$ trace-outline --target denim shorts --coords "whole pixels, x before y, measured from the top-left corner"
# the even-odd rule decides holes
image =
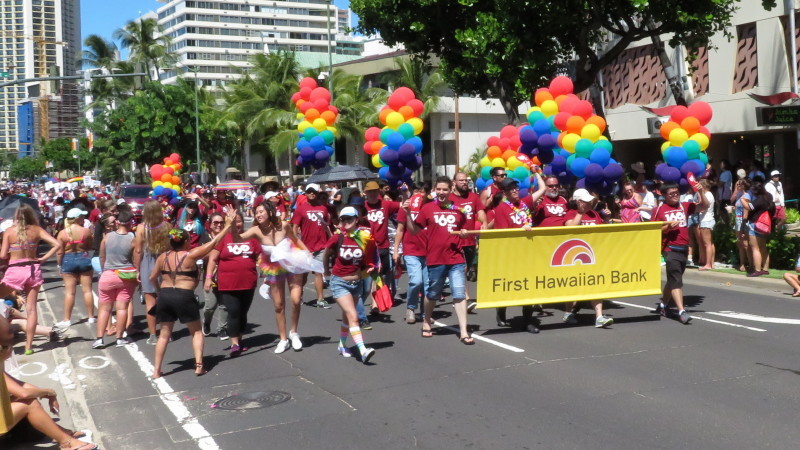
[[[465,270],[466,264],[463,263],[448,265],[432,265],[428,266],[428,285],[425,291],[427,298],[434,301],[440,300],[442,296],[442,289],[447,276],[450,281],[450,285],[453,300],[462,300],[466,298],[465,288],[466,278]]]
[[[91,260],[87,253],[83,252],[79,253],[66,253],[63,258],[61,268],[62,273],[75,274],[75,275],[93,271]]]
[[[364,284],[361,280],[347,281],[337,276],[332,276],[329,284],[329,288],[332,294],[333,298],[337,300],[350,294],[355,302],[360,297],[361,296]]]

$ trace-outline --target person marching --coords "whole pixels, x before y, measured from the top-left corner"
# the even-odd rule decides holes
[[[88,252],[92,249],[93,239],[90,229],[85,227],[84,219],[88,212],[78,208],[71,208],[66,214],[65,228],[58,233],[57,238],[61,244],[61,248],[57,254],[58,265],[64,282],[65,294],[64,320],[56,325],[68,328],[72,323],[71,318],[75,301],[77,284],[81,287],[82,295],[88,318],[88,323],[92,324],[96,320],[94,308],[94,300],[92,290],[92,284],[93,270],[90,257]],[[124,323],[119,325],[124,327]]]
[[[371,233],[377,245],[380,259],[380,275],[383,279],[384,284],[388,285],[392,290],[391,295],[394,300],[395,293],[391,286],[394,286],[393,269],[390,256],[390,245],[388,233],[389,225],[392,216],[399,212],[400,207],[400,203],[383,199],[380,185],[374,181],[369,181],[365,186],[366,201],[365,205],[367,213],[366,217],[370,224],[371,229]]]
[[[559,195],[560,183],[557,177],[553,176],[549,176],[545,178],[545,195],[540,203],[536,204],[531,197],[525,197],[525,201],[529,208],[535,211],[533,216],[534,226],[541,227],[554,227],[563,226],[565,221],[565,217],[568,210],[568,203],[566,199]]]
[[[454,189],[448,198],[455,205],[462,210],[466,218],[465,228],[468,230],[483,229],[487,229],[487,223],[484,205],[479,196],[470,190],[469,184],[470,180],[466,173],[460,172],[454,176]],[[462,248],[466,262],[467,278],[472,281],[476,281],[477,251],[477,240],[475,235],[470,235],[461,242]],[[469,301],[467,305],[468,312],[474,310],[477,305],[476,301]],[[476,228],[478,223],[480,223],[479,228]]]
[[[428,237],[426,262],[428,269],[429,279],[424,304],[425,315],[421,335],[425,338],[432,338],[432,315],[434,307],[441,297],[441,292],[446,278],[449,278],[455,312],[459,323],[460,341],[466,345],[474,345],[474,341],[467,330],[467,312],[465,288],[465,259],[460,247],[460,240],[468,235],[464,225],[466,221],[465,215],[448,199],[452,189],[452,180],[447,176],[437,178],[435,186],[435,200],[422,207],[416,219],[412,219],[410,208],[410,201],[406,200],[402,206],[406,213],[406,225],[411,234],[417,234],[425,228]],[[454,231],[461,231],[453,235]]]
[[[330,289],[335,300],[342,310],[342,318],[339,343],[337,350],[344,357],[352,356],[346,345],[348,334],[352,337],[357,346],[363,363],[368,363],[375,353],[374,349],[365,346],[355,305],[365,284],[360,281],[377,268],[376,264],[378,260],[377,247],[369,232],[365,230],[360,230],[358,224],[359,214],[356,208],[349,206],[342,209],[339,215],[341,231],[330,238],[326,244],[326,249],[323,255],[324,275],[330,277]]]
[[[320,200],[319,185],[311,183],[306,186],[306,196],[308,201],[297,206],[291,220],[294,234],[302,240],[317,261],[321,261],[325,249],[325,245],[331,235],[330,225],[330,216],[327,206]],[[317,297],[316,306],[319,308],[330,309],[330,306],[323,296],[323,274],[314,272],[314,284]],[[303,274],[302,284],[304,287],[309,274]]]
[[[525,201],[521,200],[519,194],[519,182],[515,179],[506,177],[500,184],[505,198],[494,210],[494,218],[490,225],[492,229],[514,229],[521,228],[527,231],[531,231],[533,223],[531,210]],[[533,319],[533,305],[526,305],[522,307],[524,327],[527,331],[535,334],[540,332]],[[529,196],[528,202],[534,204],[543,196],[545,189],[545,184],[540,175],[535,173],[539,188]],[[499,327],[510,327],[506,317],[506,307],[499,307],[496,312],[496,320]]]
[[[140,290],[144,297],[146,308],[146,318],[149,336],[146,342],[149,345],[156,345],[157,341],[156,330],[156,317],[149,313],[156,304],[157,285],[150,282],[149,276],[153,269],[157,258],[168,249],[170,225],[164,218],[162,206],[157,200],[147,200],[143,207],[142,221],[135,230],[134,245],[134,264],[139,274]]]
[[[416,312],[419,307],[420,297],[424,298],[424,290],[428,280],[428,273],[426,263],[426,255],[427,239],[424,231],[415,235],[407,231],[406,227],[407,213],[405,209],[401,209],[396,217],[398,222],[393,251],[393,258],[395,265],[400,264],[400,246],[402,242],[402,256],[408,275],[408,285],[406,293],[406,324],[416,324]],[[414,195],[409,199],[410,205],[409,210],[412,220],[416,220],[421,208],[426,201],[428,194],[424,188],[414,189]]]
[[[688,217],[697,211],[698,207],[707,208],[708,204],[702,185],[698,185],[700,204],[692,202],[680,202],[679,186],[675,183],[665,183],[660,187],[665,201],[655,210],[652,220],[666,222],[661,226],[664,245],[663,249],[666,266],[667,281],[664,286],[661,302],[656,306],[656,312],[668,318],[669,313],[669,303],[674,301],[678,309],[678,315],[681,323],[688,324],[692,318],[684,308],[682,287],[683,283],[682,277],[685,271],[688,257],[689,239]]]

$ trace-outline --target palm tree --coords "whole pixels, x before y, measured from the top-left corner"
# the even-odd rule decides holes
[[[134,73],[134,64],[127,61],[121,61],[117,60],[118,50],[115,44],[97,35],[90,35],[84,41],[84,49],[79,63],[84,67],[100,69],[103,74],[120,73]],[[102,108],[111,107],[118,101],[131,95],[134,87],[134,80],[130,78],[97,78],[92,80],[91,85],[92,104],[87,106],[93,108],[98,107]]]
[[[79,62],[84,66],[88,66],[96,68],[104,68],[110,72],[117,61],[117,47],[113,42],[109,41],[98,35],[92,34],[85,39],[83,44],[85,48],[82,53],[82,58]]]
[[[339,116],[335,125],[339,134],[349,142],[354,143],[355,147],[354,154],[361,155],[360,146],[364,141],[364,131],[378,122],[379,109],[387,100],[389,93],[383,88],[362,88],[365,84],[362,76],[347,74],[339,70],[334,70],[332,82],[333,88],[333,105],[339,109]]]
[[[155,19],[149,18],[140,20],[134,20],[127,23],[124,28],[120,28],[114,32],[113,37],[119,40],[121,47],[130,50],[130,61],[142,63],[147,71],[150,81],[154,81],[153,72],[157,80],[162,67],[173,65],[176,61],[175,57],[168,49],[171,39],[163,34],[163,30]],[[158,33],[159,37],[155,38]]]

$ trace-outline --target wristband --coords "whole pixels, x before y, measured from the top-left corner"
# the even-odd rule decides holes
[[[205,278],[209,280],[212,280],[213,278],[213,274],[207,274]]]

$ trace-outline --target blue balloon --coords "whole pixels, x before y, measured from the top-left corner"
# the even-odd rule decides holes
[[[159,185],[160,186],[156,186],[153,190],[153,194],[156,196],[162,195],[164,190],[164,187]]]
[[[572,173],[578,178],[582,178],[586,175],[584,172],[586,168],[591,162],[586,158],[580,157],[576,157],[573,161],[569,168]]]
[[[320,151],[325,149],[325,142],[323,138],[319,136],[315,136],[309,140],[310,146],[316,151]]]
[[[588,183],[599,183],[604,180],[603,167],[596,163],[589,163],[584,170],[584,175]]]
[[[389,167],[385,166],[383,167],[381,167],[378,171],[379,176],[384,179],[385,179],[388,177],[389,171]]]
[[[480,178],[476,180],[475,184],[478,191],[480,192],[484,190],[487,184],[487,181],[482,178]]]
[[[683,164],[680,168],[681,174],[686,178],[690,172],[699,177],[704,170],[705,166],[700,160],[689,160]]]
[[[519,132],[520,141],[524,144],[531,145],[536,145],[538,138],[538,136],[533,127],[529,125],[526,125],[521,128]]]
[[[296,148],[300,149],[310,146],[310,144],[306,139],[302,138],[297,142],[296,147]]]
[[[417,154],[421,153],[421,152],[423,148],[423,142],[420,137],[415,136],[410,138],[405,142],[414,146],[415,150]]]
[[[328,156],[333,156],[334,150],[332,146],[325,146],[325,151],[330,155]]]
[[[389,135],[386,145],[391,149],[398,150],[401,145],[405,143],[406,139],[401,133],[397,132],[393,132],[393,133]]]
[[[379,156],[382,161],[389,166],[396,166],[399,162],[399,156],[398,151],[388,147],[385,147],[379,151]]]
[[[564,149],[559,149],[558,151],[561,156],[565,158],[565,159],[570,157],[573,154],[568,151]]]
[[[682,147],[672,146],[668,147],[664,154],[665,161],[671,166],[675,168],[680,168],[688,160],[687,153]]]
[[[681,178],[681,171],[677,168],[669,166],[661,170],[661,177],[663,181],[668,182],[678,182]]]
[[[601,167],[605,167],[609,164],[610,158],[610,152],[603,148],[595,148],[592,152],[589,159],[593,163],[600,165]]]
[[[519,194],[520,198],[523,198],[529,195],[529,188],[524,188],[520,187]]]
[[[541,136],[544,135],[549,135],[551,131],[552,126],[551,122],[545,118],[537,120],[533,125],[533,128],[537,135]]]
[[[529,189],[531,184],[530,181],[530,177],[525,177],[527,178],[522,179],[519,184],[520,189]]]
[[[393,133],[396,132],[388,127],[383,129],[382,130],[379,135],[379,140],[385,144],[387,144],[389,136]]]

